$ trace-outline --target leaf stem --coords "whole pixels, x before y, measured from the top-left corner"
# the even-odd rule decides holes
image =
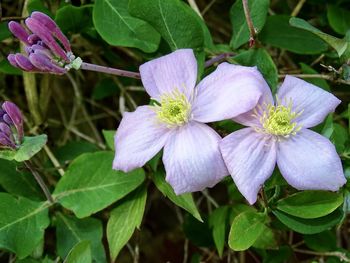
[[[304,254],[319,256],[332,256],[337,257],[342,261],[346,262],[350,262],[350,259],[345,255],[347,254],[338,251],[326,252],[318,252],[301,249],[294,248],[293,250],[296,252]]]
[[[54,202],[54,200],[48,188],[43,180],[39,174],[32,166],[31,162],[29,161],[25,161],[24,163],[25,165],[30,171],[41,188],[50,204],[53,204]]]
[[[115,75],[119,76],[132,78],[136,79],[140,79],[141,78],[140,73],[123,70],[118,69],[109,67],[102,66],[84,62],[81,65],[81,69],[84,70],[86,70],[100,72]]]
[[[248,4],[248,0],[242,0],[243,7],[246,20],[250,34],[249,45],[250,47],[254,46],[255,43],[256,31],[251,17],[249,8]]]
[[[234,55],[234,53],[230,52],[226,52],[228,53],[223,53],[212,58],[205,62],[205,63],[204,67],[206,68],[211,66],[216,63],[221,62]]]

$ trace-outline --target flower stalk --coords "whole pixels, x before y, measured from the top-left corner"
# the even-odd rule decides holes
[[[256,29],[255,29],[251,16],[248,4],[248,0],[242,0],[243,7],[246,20],[248,27],[250,33],[249,46],[250,47],[254,46],[255,42],[256,33]]]

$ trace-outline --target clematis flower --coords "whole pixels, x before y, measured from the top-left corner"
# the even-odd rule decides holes
[[[139,106],[134,113],[125,113],[115,136],[115,145],[116,153],[112,168],[127,172],[136,168],[141,167],[164,147],[163,160],[166,172],[166,180],[173,188],[176,194],[201,190],[207,187],[212,187],[228,174],[227,170],[219,150],[219,143],[221,138],[214,130],[204,123],[217,121],[232,118],[250,110],[255,106],[261,96],[261,92],[257,87],[265,82],[256,68],[238,66],[225,63],[218,66],[216,70],[205,78],[196,87],[197,71],[197,63],[192,50],[188,49],[182,49],[165,56],[146,63],[140,66],[141,80],[147,92],[155,102],[153,106]]]
[[[8,60],[12,65],[25,71],[34,72],[50,73],[59,75],[64,74],[71,68],[79,69],[82,62],[80,58],[76,58],[72,53],[70,44],[66,36],[62,32],[54,21],[50,17],[43,13],[39,12],[33,12],[25,21],[26,26],[32,32],[29,32],[20,24],[14,21],[11,21],[8,26],[10,31],[21,41],[25,44],[25,54],[12,54],[8,55]]]
[[[235,118],[234,121],[250,127],[231,133],[220,142],[220,148],[227,167],[234,181],[242,195],[252,204],[256,202],[259,189],[271,175],[277,162],[281,174],[290,185],[299,190],[324,190],[337,191],[346,181],[344,176],[341,162],[333,144],[326,138],[313,131],[308,129],[322,122],[329,113],[334,111],[341,101],[330,93],[300,79],[291,76],[287,76],[278,91],[275,102],[266,83],[259,86],[264,95],[254,109]]]
[[[23,118],[20,109],[12,102],[7,101],[2,104],[0,111],[0,148],[8,148],[15,149],[22,143],[23,137]]]

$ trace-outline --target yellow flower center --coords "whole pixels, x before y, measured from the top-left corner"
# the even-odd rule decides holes
[[[276,99],[277,102],[275,106],[271,104],[263,105],[266,107],[259,107],[260,113],[256,110],[255,111],[254,116],[259,117],[259,120],[263,128],[256,128],[257,131],[277,136],[289,137],[290,135],[294,135],[303,127],[295,122],[296,118],[301,115],[302,111],[298,113],[292,110],[292,101],[289,102],[288,106],[281,105],[278,99]]]
[[[188,122],[189,120],[191,109],[191,105],[185,95],[177,90],[174,91],[174,92],[162,95],[160,101],[160,105],[156,105],[156,112],[158,120],[166,124],[170,127],[180,126]]]

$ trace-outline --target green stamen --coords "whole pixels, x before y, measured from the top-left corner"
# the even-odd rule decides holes
[[[174,92],[162,95],[160,102],[160,106],[156,105],[156,110],[157,118],[162,122],[168,125],[169,127],[180,126],[188,122],[191,109],[191,106],[186,96],[182,93],[176,90]]]

